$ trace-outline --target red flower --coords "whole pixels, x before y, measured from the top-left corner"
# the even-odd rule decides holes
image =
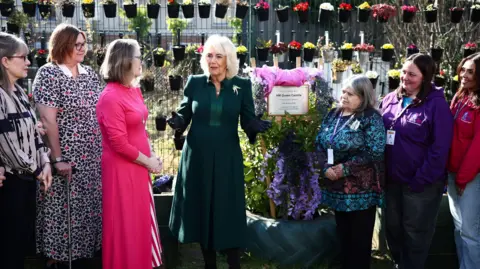
[[[203,53],[204,47],[202,44],[201,46],[197,48],[196,52],[200,54]]]
[[[339,5],[339,9],[341,9],[349,11],[352,9],[352,5],[347,3],[342,3]]]
[[[465,44],[464,48],[467,49],[471,50],[475,50],[477,48],[477,44],[472,42],[467,42],[469,43]]]
[[[309,9],[309,5],[308,2],[303,2],[305,3],[300,3],[296,5],[293,9],[293,11],[297,12],[300,11],[306,11]]]
[[[416,6],[403,5],[402,7],[401,7],[403,11],[410,12],[417,12],[418,10]]]
[[[302,45],[298,42],[294,40],[289,43],[289,48],[296,49],[296,50],[300,50]]]
[[[43,55],[47,53],[47,51],[43,49],[40,49],[36,52],[40,55]]]
[[[440,76],[444,76],[445,75],[445,71],[444,70],[440,70],[439,74]]]

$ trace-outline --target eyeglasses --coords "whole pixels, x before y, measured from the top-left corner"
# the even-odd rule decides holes
[[[139,59],[141,62],[143,59],[143,57],[141,56],[134,56],[134,58]]]
[[[25,63],[26,60],[27,62],[28,56],[24,55],[26,56],[9,56],[6,58],[16,58],[23,59]]]
[[[77,50],[79,51],[83,49],[83,47],[84,49],[86,45],[85,41],[84,43],[77,43],[74,45],[76,49]]]

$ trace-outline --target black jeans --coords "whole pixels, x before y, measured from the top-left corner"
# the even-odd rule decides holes
[[[372,238],[374,228],[376,212],[376,206],[364,210],[347,212],[335,211],[335,216],[337,227],[337,233],[340,238],[341,248],[342,269],[370,269]]]
[[[239,248],[231,248],[223,251],[226,254],[227,258],[227,263],[229,267],[229,269],[240,269],[240,253]],[[217,268],[216,263],[216,251],[211,249],[206,249],[202,247],[202,253],[204,258],[205,264],[205,269],[215,269]]]
[[[425,186],[423,192],[412,192],[406,184],[401,184],[397,183],[387,184],[386,191],[386,232],[387,242],[394,260],[400,269],[423,269],[427,258],[432,238],[434,234],[437,217],[442,197],[445,181],[440,181]]]
[[[24,269],[24,260],[27,254],[33,254],[35,246],[36,192],[36,182],[33,178],[28,181],[7,173],[6,176],[7,179],[3,182],[3,187],[0,187],[0,268],[5,269]]]

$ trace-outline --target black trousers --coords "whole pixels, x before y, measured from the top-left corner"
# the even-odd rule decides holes
[[[376,207],[374,206],[365,210],[348,212],[335,211],[335,216],[337,227],[337,232],[340,239],[341,249],[342,269],[369,269],[371,261],[371,253],[372,239],[375,221]]]
[[[445,181],[440,181],[429,185],[425,185],[423,193],[412,192],[406,184],[388,184],[386,190],[386,203],[387,207],[385,212],[386,220],[386,232],[387,242],[394,260],[399,269],[423,269],[427,258],[432,238],[434,234],[437,217],[441,202]]]
[[[6,173],[6,179],[3,183],[3,187],[0,187],[0,268],[5,269],[24,269],[24,260],[26,256],[34,253],[35,249],[35,230],[36,208],[36,182],[33,178],[30,180],[21,179],[16,176]]]

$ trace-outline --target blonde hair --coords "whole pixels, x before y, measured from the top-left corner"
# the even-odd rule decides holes
[[[131,71],[132,67],[132,62],[134,58],[136,49],[140,50],[140,47],[137,41],[133,39],[117,39],[109,44],[106,52],[105,59],[100,68],[100,74],[106,82],[115,82],[124,83],[124,79],[127,73]]]
[[[17,37],[13,35],[6,33],[0,32],[0,60],[5,57],[9,58],[8,57],[12,56],[16,53],[21,53],[28,54],[29,51],[27,46],[24,41]],[[7,92],[9,92],[12,85],[9,79],[7,71],[3,64],[0,63],[0,86]]]
[[[225,55],[226,59],[227,67],[227,71],[226,78],[230,79],[237,75],[239,67],[238,66],[238,62],[236,53],[236,49],[234,45],[231,40],[227,37],[218,35],[211,35],[207,40],[204,46],[204,48],[200,62],[201,68],[208,77],[210,75],[208,71],[208,64],[206,58],[206,52],[209,48],[213,48],[216,52]]]

